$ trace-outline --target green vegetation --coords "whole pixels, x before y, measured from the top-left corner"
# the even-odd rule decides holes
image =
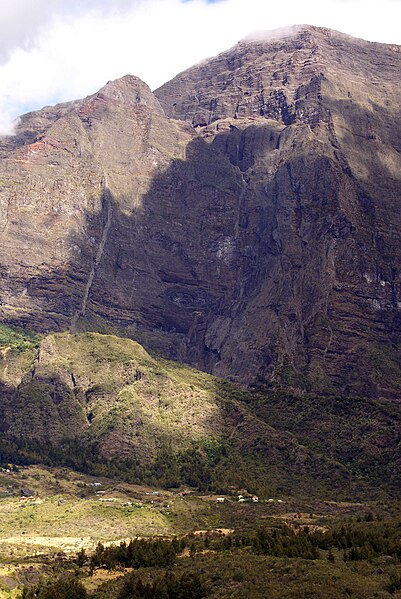
[[[35,587],[29,589],[25,587],[22,594],[22,599],[86,599],[87,595],[85,588],[77,578],[73,576],[68,576],[66,577],[60,577],[54,580],[52,579],[39,584]]]
[[[379,383],[384,384],[391,382],[394,387],[399,390],[401,389],[401,374],[399,364],[399,356],[396,350],[384,345],[382,346],[378,345],[370,349],[367,354],[367,366],[372,374],[372,378]]]
[[[398,594],[400,583],[399,516],[390,515],[378,502],[398,498],[401,489],[396,465],[400,462],[401,421],[397,406],[384,402],[307,394],[299,397],[286,393],[256,393],[179,364],[152,356],[132,340],[94,333],[48,335],[41,341],[38,361],[38,339],[6,326],[2,339],[0,405],[1,427],[0,452],[0,555],[14,574],[3,576],[5,597],[20,599],[24,582],[24,598],[89,597],[95,599],[134,597],[223,597],[282,598],[314,597],[324,599],[351,597],[383,599]],[[39,553],[45,555],[32,576],[23,569],[22,561]],[[18,492],[26,487],[35,491],[33,502],[19,501]],[[371,517],[361,503],[335,503],[340,500],[350,502],[376,501]],[[248,497],[255,493],[261,498],[258,503],[238,501],[238,493]],[[73,556],[56,558],[59,550],[73,552]],[[215,494],[224,495],[225,501],[218,505]],[[5,590],[10,578],[16,589]],[[67,467],[83,473],[74,475]]]
[[[128,339],[94,333],[68,334],[52,334],[41,341],[41,360],[32,365],[32,350],[21,352],[17,365],[11,351],[3,356],[3,380],[6,385],[0,407],[6,428],[0,439],[0,463],[65,465],[87,473],[172,488],[185,484],[203,491],[225,492],[234,487],[265,495],[290,495],[350,499],[377,498],[400,492],[400,479],[392,465],[400,460],[400,414],[393,405],[368,399],[354,399],[305,395],[298,397],[285,393],[255,393],[180,364],[149,355],[140,345]]]
[[[201,599],[207,595],[206,587],[197,572],[185,572],[180,577],[168,571],[163,577],[156,578],[150,583],[143,582],[141,578],[134,573],[126,577],[123,583],[121,590],[118,595],[118,599],[130,599],[134,598],[141,599]]]
[[[8,347],[19,353],[29,350],[38,349],[40,341],[39,336],[31,331],[21,328],[8,326],[0,322],[0,347]]]
[[[197,573],[193,572],[186,572],[179,577],[171,572],[167,572],[162,576],[156,577],[152,582],[146,583],[135,573],[125,577],[122,585],[118,593],[114,598],[118,599],[201,599],[206,596],[206,589]],[[24,587],[22,599],[86,599],[92,595],[88,594],[84,586],[74,575],[63,576],[41,583],[31,588]]]
[[[74,596],[97,599],[159,597],[188,599],[242,597],[262,598],[267,596],[277,599],[284,596],[292,598],[311,597],[336,599],[342,597],[385,598],[395,594],[400,588],[399,530],[394,532],[394,522],[371,521],[367,516],[364,521],[340,523],[325,532],[302,529],[295,530],[287,525],[271,523],[255,530],[240,531],[224,536],[214,533],[205,533],[201,536],[189,535],[181,539],[163,540],[136,540],[107,548],[99,545],[90,559],[85,558],[68,567],[70,574],[57,575],[23,591],[25,598],[41,597],[48,599],[63,597],[64,587],[82,594]],[[99,569],[117,570],[122,567],[132,569],[128,574],[122,574],[89,590],[89,582]]]
[[[90,559],[90,566],[92,570],[99,567],[104,567],[110,570],[114,569],[118,566],[122,566],[128,568],[155,567],[172,568],[176,561],[177,554],[182,552],[185,546],[185,542],[164,540],[160,539],[152,540],[135,539],[130,541],[129,543],[123,542],[118,546],[105,547],[99,542],[94,553]]]
[[[363,398],[347,398],[331,396],[326,397],[309,394],[298,397],[283,393],[272,393],[268,395],[254,394],[242,395],[241,399],[253,413],[268,424],[284,432],[293,434],[301,445],[344,466],[347,472],[360,479],[364,479],[377,489],[383,488],[398,496],[401,491],[401,482],[396,465],[401,457],[401,416],[398,406],[393,403]]]
[[[84,597],[92,599],[114,599],[120,597],[157,597],[264,598],[268,596],[274,599],[308,597],[320,599],[346,597],[381,599],[396,597],[399,590],[401,554],[399,541],[401,528],[399,503],[372,502],[366,505],[305,500],[294,497],[281,502],[260,498],[258,504],[251,501],[240,502],[234,493],[221,504],[212,496],[176,490],[163,491],[103,478],[93,478],[65,469],[31,467],[6,468],[0,475],[0,487],[16,490],[0,499],[0,596],[9,599],[33,598],[58,599],[65,597]],[[20,488],[32,489],[35,499],[27,502],[19,500]]]

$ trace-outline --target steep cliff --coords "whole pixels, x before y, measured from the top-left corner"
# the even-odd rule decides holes
[[[401,48],[358,40],[324,29],[302,26],[281,34],[260,34],[239,43],[236,47],[181,74],[152,94],[144,84],[131,75],[110,84],[87,99],[24,115],[14,137],[1,139],[0,192],[1,320],[42,330],[122,330],[145,345],[210,372],[247,384],[280,385],[323,392],[399,398],[401,391],[400,357],[401,315],[401,155],[400,90]]]

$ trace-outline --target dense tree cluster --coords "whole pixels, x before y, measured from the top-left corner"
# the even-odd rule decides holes
[[[207,547],[215,550],[222,551],[235,547],[250,547],[258,554],[292,558],[319,559],[319,550],[329,551],[329,555],[333,556],[332,550],[336,549],[342,552],[344,561],[371,560],[376,557],[386,555],[401,560],[401,546],[399,540],[401,532],[401,522],[391,525],[378,522],[372,523],[368,517],[365,522],[343,525],[326,532],[311,532],[306,528],[292,529],[285,525],[275,528],[261,528],[253,533],[239,535],[235,533],[216,540],[207,539]]]
[[[163,577],[157,578],[150,583],[144,583],[141,578],[134,573],[126,577],[122,588],[117,599],[201,599],[207,595],[206,589],[202,581],[197,573],[191,572],[184,573],[180,576],[168,571]]]
[[[135,572],[124,577],[124,581],[115,599],[202,599],[207,596],[207,590],[199,575],[191,571],[178,575],[168,570],[163,576],[156,577],[152,582],[145,581]],[[40,583],[29,589],[25,587],[22,594],[22,599],[87,599],[91,596],[77,577],[70,575],[66,575]]]
[[[29,588],[25,587],[22,594],[22,599],[85,599],[88,597],[86,590],[78,578],[74,576],[68,575],[41,582],[33,587]]]
[[[336,548],[343,551],[344,560],[369,560],[382,555],[387,555],[401,559],[401,546],[399,540],[401,533],[401,522],[396,523],[392,526],[379,523],[370,523],[368,519],[368,523],[359,523],[343,525],[326,533],[316,533],[311,536],[311,540],[315,546],[325,550]]]
[[[298,557],[306,559],[317,559],[319,556],[318,552],[312,541],[311,537],[307,532],[303,531],[296,533],[289,528],[275,529],[271,531],[261,528],[256,534],[251,543],[256,552],[260,554],[271,555],[282,557]]]
[[[155,540],[133,539],[128,544],[124,542],[117,546],[104,547],[101,543],[98,544],[94,553],[90,559],[90,566],[92,570],[97,568],[102,567],[112,570],[118,567],[130,568],[149,567],[153,567],[172,568],[175,563],[177,554],[182,552],[185,545],[185,541],[173,540],[172,541],[160,539]]]
[[[225,449],[211,455],[209,451],[201,452],[195,448],[176,454],[171,450],[162,448],[153,463],[143,464],[132,458],[121,458],[115,457],[107,459],[101,456],[96,445],[85,445],[82,441],[79,445],[74,441],[66,440],[56,446],[46,442],[45,446],[33,440],[12,440],[2,437],[0,441],[0,463],[17,463],[21,465],[27,465],[41,463],[47,466],[64,466],[92,475],[120,479],[135,483],[141,482],[155,486],[161,486],[165,488],[175,488],[183,484],[193,486],[203,491],[215,488],[211,475],[211,468],[219,461]]]

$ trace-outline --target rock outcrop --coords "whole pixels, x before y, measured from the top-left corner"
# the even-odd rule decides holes
[[[235,48],[184,72],[152,94],[146,85],[131,75],[109,84],[89,98],[23,116],[14,137],[0,139],[0,305],[2,321],[43,330],[118,330],[163,353],[223,377],[253,385],[282,385],[319,392],[399,398],[401,391],[400,356],[401,328],[401,158],[400,89],[401,47],[360,41],[326,29],[301,26],[281,36],[259,34],[238,44]]]

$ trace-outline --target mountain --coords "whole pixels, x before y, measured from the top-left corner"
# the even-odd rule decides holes
[[[92,97],[23,115],[13,137],[0,138],[0,284],[2,321],[42,332],[91,330],[123,334],[166,356],[236,382],[263,389],[270,387],[394,400],[400,399],[401,264],[401,138],[399,82],[401,47],[360,41],[328,29],[300,26],[287,31],[254,34],[231,49],[184,72],[152,94],[148,87],[132,75],[109,83]]]

